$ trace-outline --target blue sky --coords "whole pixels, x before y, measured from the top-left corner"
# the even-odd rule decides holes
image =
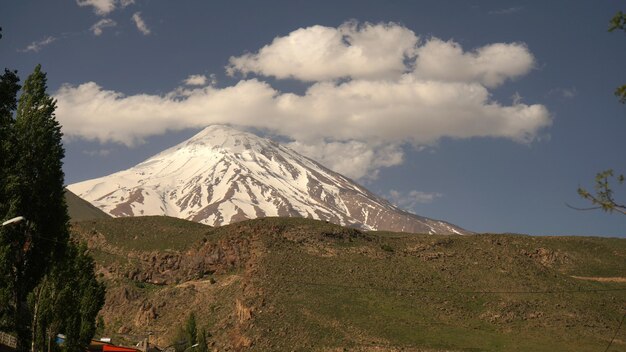
[[[366,185],[369,189],[418,214],[443,219],[477,232],[510,232],[535,234],[626,236],[626,219],[623,215],[573,211],[564,204],[587,206],[575,193],[579,184],[590,188],[596,172],[609,168],[626,173],[626,107],[613,96],[614,87],[626,83],[626,34],[607,32],[608,21],[617,10],[626,10],[626,3],[618,1],[219,1],[89,0],[69,1],[4,1],[0,2],[0,26],[4,29],[0,47],[1,66],[18,70],[23,80],[38,62],[48,74],[49,91],[59,99],[58,118],[64,126],[66,154],[65,169],[67,184],[117,172],[185,139],[210,123],[231,123],[260,130]],[[617,195],[626,200],[623,188]]]

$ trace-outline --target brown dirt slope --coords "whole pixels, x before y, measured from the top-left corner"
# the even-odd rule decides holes
[[[136,341],[151,330],[160,346],[168,345],[179,327],[193,311],[200,325],[211,333],[211,349],[218,351],[535,351],[597,351],[605,348],[626,308],[626,287],[623,282],[607,280],[582,280],[574,277],[612,278],[623,277],[626,270],[626,239],[575,237],[535,237],[512,235],[442,236],[387,233],[367,233],[314,220],[273,218],[257,219],[217,228],[199,227],[181,220],[152,217],[148,218],[96,220],[73,225],[75,236],[88,244],[98,263],[98,271],[107,284],[107,300],[102,312],[108,334],[119,340]],[[626,351],[624,339],[616,339],[613,351]],[[165,244],[159,249],[158,238]]]

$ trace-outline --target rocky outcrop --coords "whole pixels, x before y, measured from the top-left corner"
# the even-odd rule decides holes
[[[126,255],[132,264],[116,262],[104,266],[100,269],[112,275],[129,279],[133,281],[159,285],[175,284],[191,280],[196,280],[214,274],[221,274],[235,268],[239,268],[249,255],[247,239],[221,240],[216,243],[206,243],[184,252],[130,252]]]

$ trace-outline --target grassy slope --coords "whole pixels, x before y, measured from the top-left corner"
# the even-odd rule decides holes
[[[626,291],[599,291],[626,288],[626,283],[579,280],[571,276],[626,277],[626,239],[570,237],[538,237],[503,235],[453,236],[412,235],[388,233],[364,233],[321,222],[301,219],[260,219],[212,229],[165,218],[110,219],[90,225],[117,247],[129,250],[151,249],[184,251],[204,241],[217,243],[229,238],[247,239],[252,253],[239,265],[213,274],[216,284],[207,284],[205,278],[182,285],[151,286],[113,277],[108,279],[112,286],[132,291],[126,311],[139,308],[132,301],[153,304],[157,316],[147,324],[152,328],[162,330],[163,342],[193,309],[201,325],[208,327],[219,350],[235,345],[249,345],[254,350],[332,350],[339,348],[362,350],[496,351],[601,351],[612,335],[623,313]],[[125,325],[134,333],[147,328],[135,317],[135,325]],[[626,351],[625,338],[617,339],[613,351]],[[125,324],[119,318],[110,328],[115,331]]]
[[[77,223],[75,227],[80,229],[84,232],[97,232],[105,235],[108,243],[121,249],[129,251],[135,250],[148,251],[156,250],[160,251],[183,250],[202,239],[211,227],[206,225],[180,219],[163,216],[147,216],[143,217],[134,217],[99,219]]]
[[[110,216],[98,208],[66,189],[65,192],[65,198],[71,220],[73,222],[83,221],[93,219],[105,219],[110,218]]]
[[[617,247],[614,241],[569,239],[562,239],[573,251],[566,254],[574,259],[564,263],[554,263],[551,269],[522,253],[532,253],[538,248],[560,249],[559,240],[493,236],[433,238],[429,236],[396,238],[372,236],[372,243],[359,238],[350,243],[331,243],[336,254],[326,257],[307,253],[291,243],[282,243],[282,250],[273,252],[267,260],[272,282],[263,285],[273,287],[276,306],[289,313],[284,315],[284,328],[295,333],[288,345],[310,346],[322,341],[323,345],[356,347],[365,345],[419,347],[459,350],[549,351],[596,350],[605,343],[620,316],[620,309],[626,298],[625,293],[565,293],[535,294],[477,293],[484,291],[559,291],[624,287],[624,285],[584,282],[570,278],[568,274],[614,275],[619,264],[623,274],[625,249],[623,240]],[[603,257],[603,263],[579,249],[589,245],[596,247]],[[364,254],[357,251],[365,249],[375,250],[378,243],[391,252],[380,250]],[[581,265],[580,259],[590,259],[592,265]],[[612,254],[615,248],[620,249],[621,256]],[[268,326],[276,323],[268,320]]]

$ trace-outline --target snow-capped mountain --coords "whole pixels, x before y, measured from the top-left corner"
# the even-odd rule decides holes
[[[111,175],[70,185],[68,189],[114,217],[149,215],[168,215],[217,226],[247,219],[269,216],[284,216],[312,218],[372,230],[383,230],[428,233],[469,233],[461,228],[445,222],[422,217],[402,211],[349,179],[326,168],[286,147],[264,138],[226,126],[219,125],[208,127],[190,139],[162,152],[131,168]]]

